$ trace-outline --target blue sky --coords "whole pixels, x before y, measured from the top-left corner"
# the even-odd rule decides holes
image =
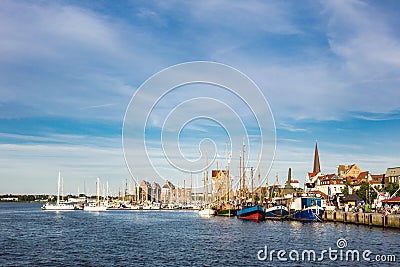
[[[286,176],[288,167],[292,167],[294,177],[302,181],[311,169],[315,141],[318,140],[322,170],[326,173],[335,172],[335,165],[357,163],[362,169],[377,173],[385,173],[387,167],[399,166],[400,96],[400,16],[400,2],[394,1],[246,1],[67,1],[1,1],[0,13],[0,193],[56,193],[57,173],[60,168],[64,177],[66,193],[75,193],[86,185],[88,193],[94,193],[96,177],[109,182],[113,193],[123,188],[129,176],[122,151],[121,137],[124,114],[135,91],[152,75],[175,64],[196,60],[219,62],[240,70],[256,83],[268,101],[274,117],[276,128],[276,151],[269,178],[272,183],[277,172],[282,182]],[[182,136],[182,146],[185,153],[193,152],[203,138],[215,138],[220,161],[225,157],[225,132],[214,125],[201,121],[192,124]],[[173,172],[162,158],[158,161],[172,181],[182,184],[188,174]],[[232,150],[232,172],[237,172],[238,150]],[[162,108],[170,107],[175,104],[173,96],[164,100]],[[137,179],[149,179],[144,168]],[[136,155],[135,161],[140,162],[145,155]],[[196,174],[197,184],[201,183],[201,174]],[[268,166],[260,168],[264,176]]]

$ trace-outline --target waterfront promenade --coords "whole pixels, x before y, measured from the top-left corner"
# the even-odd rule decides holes
[[[333,211],[325,211],[323,216],[323,220],[326,221],[346,223],[361,225],[374,226],[382,227],[387,228],[396,228],[400,229],[400,214],[390,214],[383,216],[382,213],[361,213],[355,212]]]

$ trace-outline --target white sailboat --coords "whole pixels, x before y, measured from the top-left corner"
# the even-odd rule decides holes
[[[214,209],[207,207],[204,208],[199,210],[199,212],[198,212],[200,216],[212,216],[216,214],[216,211]]]
[[[106,203],[104,202],[100,202],[100,198],[99,193],[100,189],[99,188],[99,178],[97,178],[96,186],[96,190],[97,200],[94,202],[89,202],[85,204],[83,210],[86,211],[92,211],[97,212],[102,211],[106,211],[107,207]]]
[[[208,167],[205,173],[204,180],[205,192],[204,196],[205,206],[198,211],[199,215],[207,217],[212,216],[216,214],[216,210],[212,209],[209,203],[208,202]],[[206,166],[208,166],[208,161],[208,156],[206,156],[207,160]]]
[[[76,210],[74,209],[76,209],[74,205],[70,203],[64,201],[60,201],[60,186],[61,174],[59,170],[58,181],[57,197],[57,201],[56,203],[52,203],[48,202],[43,206],[40,208],[43,210],[64,211]]]

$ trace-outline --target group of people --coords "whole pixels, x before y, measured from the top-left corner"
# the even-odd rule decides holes
[[[366,205],[358,204],[357,206],[350,204],[346,204],[348,203],[344,204],[344,211],[347,212],[357,212],[361,213],[366,212],[371,212],[371,209],[369,205],[367,203]]]
[[[343,210],[346,212],[356,212],[360,213],[367,212],[376,212],[381,213],[385,215],[392,214],[400,214],[400,208],[398,204],[393,204],[389,205],[388,203],[383,204],[381,207],[373,209],[369,204],[364,204],[364,205],[359,203],[358,205],[346,204],[344,205]]]
[[[394,214],[399,214],[400,212],[399,205],[397,204],[393,204],[395,205],[391,204],[390,207],[388,203],[387,203],[381,207],[379,211],[382,212],[383,215]]]

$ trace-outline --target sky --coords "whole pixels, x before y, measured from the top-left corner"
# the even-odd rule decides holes
[[[208,157],[209,168],[226,168],[225,149],[228,140],[230,169],[234,180],[238,177],[241,145],[246,136],[247,167],[258,167],[257,152],[267,149],[259,165],[262,178],[272,183],[278,178],[281,183],[286,179],[288,168],[292,168],[292,177],[302,182],[312,169],[314,148],[317,140],[322,172],[335,174],[337,165],[357,163],[361,169],[376,174],[386,173],[386,168],[400,166],[400,29],[400,3],[394,0],[376,1],[231,1],[4,1],[0,5],[0,194],[55,194],[59,169],[64,177],[64,193],[94,193],[96,178],[109,183],[111,193],[116,194],[125,188],[131,179],[163,182],[164,178],[182,186],[185,179],[188,184],[193,161],[205,168]],[[214,62],[244,75],[258,87],[237,94],[215,84],[189,84],[175,88],[164,95],[156,95],[153,88],[142,86],[175,65],[192,62]],[[123,135],[142,144],[147,150],[123,147],[130,143],[121,141]],[[193,173],[193,186],[202,185],[203,171]],[[260,144],[262,128],[270,132],[265,133],[266,143]],[[144,110],[151,103],[152,110]],[[185,170],[179,171],[177,165]]]

